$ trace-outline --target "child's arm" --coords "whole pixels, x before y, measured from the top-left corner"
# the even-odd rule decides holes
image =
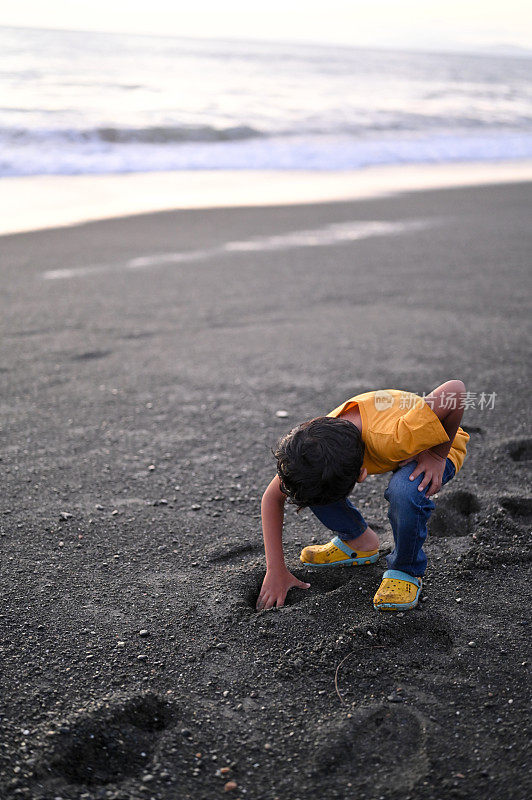
[[[439,456],[445,460],[451,448],[452,444],[461,422],[464,410],[463,405],[460,401],[466,390],[464,382],[460,380],[451,380],[441,385],[434,390],[425,399],[440,420],[446,432],[449,437],[449,441],[436,445],[428,451]],[[458,402],[455,407],[448,407],[448,403],[446,399],[450,394],[458,398]]]
[[[442,484],[442,480],[446,459],[449,452],[463,416],[463,404],[458,402],[455,408],[448,407],[446,398],[450,395],[460,398],[466,390],[462,380],[450,380],[439,386],[424,398],[426,402],[439,418],[449,438],[447,442],[443,442],[399,463],[403,465],[413,460],[417,461],[417,465],[410,476],[410,480],[414,480],[419,474],[424,473],[424,476],[418,488],[421,492],[429,483],[431,484],[425,495],[430,496],[438,492]]]
[[[310,584],[300,581],[290,573],[285,564],[282,540],[282,534],[284,514],[284,507],[286,496],[281,492],[279,479],[277,475],[270,483],[263,495],[261,506],[261,511],[267,570],[256,605],[257,610],[268,609],[274,606],[281,607],[284,603],[288,590],[293,587],[304,588],[309,588]]]

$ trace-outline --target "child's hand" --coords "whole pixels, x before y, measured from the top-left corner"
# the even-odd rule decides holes
[[[410,476],[410,480],[414,480],[419,474],[424,473],[424,476],[418,487],[418,491],[422,491],[430,482],[430,486],[426,493],[427,498],[437,493],[442,485],[443,474],[445,469],[446,459],[439,456],[433,453],[429,450],[425,450],[414,456],[398,463],[402,466],[412,461],[416,461],[417,465]]]
[[[285,568],[277,570],[267,570],[256,605],[256,610],[269,609],[275,606],[279,608],[283,606],[287,593],[289,589],[295,587],[303,589],[308,589],[310,585],[299,580]]]

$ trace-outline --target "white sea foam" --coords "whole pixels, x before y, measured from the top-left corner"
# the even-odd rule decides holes
[[[224,252],[249,252],[282,250],[301,247],[313,247],[326,246],[378,236],[389,235],[426,228],[428,223],[423,220],[406,221],[397,222],[375,221],[356,221],[333,224],[316,229],[297,231],[279,235],[258,237],[242,241],[228,242],[220,249]]]
[[[429,164],[484,161],[488,162],[532,158],[532,133],[491,130],[483,134],[467,132],[422,134],[418,132],[376,135],[369,141],[337,136],[298,136],[251,139],[246,141],[151,144],[139,143],[117,144],[92,144],[82,141],[65,144],[53,139],[41,143],[24,142],[8,145],[0,141],[3,154],[0,177],[46,174],[63,174],[67,175],[192,170],[348,170],[373,166],[410,163]]]
[[[89,275],[106,272],[114,268],[109,265],[98,265],[94,266],[79,267],[65,268],[60,268],[46,271],[42,276],[47,280],[58,280]]]
[[[328,225],[320,228],[289,232],[281,235],[254,237],[246,240],[230,241],[216,247],[187,251],[161,253],[136,257],[125,262],[114,265],[97,265],[49,270],[43,273],[44,279],[49,280],[67,279],[115,270],[139,270],[207,260],[216,257],[268,251],[276,251],[304,247],[322,247],[379,236],[395,235],[423,229],[438,223],[434,220],[404,220],[400,221],[353,221]]]

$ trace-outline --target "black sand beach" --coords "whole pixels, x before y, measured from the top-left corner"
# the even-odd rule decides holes
[[[108,798],[295,800],[334,798],[529,798],[530,788],[527,748],[530,590],[529,369],[527,289],[530,285],[530,183],[407,194],[386,199],[324,205],[169,212],[0,238],[3,514],[2,518],[2,701],[1,796],[46,800]],[[309,575],[309,592],[292,591],[284,610],[256,613],[252,609],[264,571],[259,509],[262,492],[275,470],[269,449],[280,433],[300,421],[330,410],[352,394],[374,388],[402,388],[421,393],[450,378],[462,378],[477,400],[462,422],[472,436],[464,469],[440,494],[432,524],[424,602],[408,615],[378,615],[370,603],[385,564]],[[252,244],[248,241],[354,221],[424,222],[424,227],[321,245]],[[287,511],[286,562],[302,578],[297,559],[302,545],[328,537],[311,514]],[[356,488],[356,500],[385,545],[391,541],[382,475]],[[477,407],[481,392],[497,395],[492,410]],[[189,251],[193,254],[157,264],[156,255]],[[249,242],[227,250],[226,242]]]

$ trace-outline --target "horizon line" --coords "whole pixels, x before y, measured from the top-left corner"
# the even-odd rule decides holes
[[[209,41],[255,43],[279,45],[288,45],[315,46],[327,49],[336,48],[360,50],[380,50],[410,53],[456,55],[493,56],[523,58],[532,57],[532,49],[521,45],[500,42],[487,45],[473,45],[457,44],[439,45],[431,48],[413,45],[405,46],[389,44],[362,44],[328,41],[318,41],[314,39],[266,38],[237,35],[229,36],[143,32],[128,30],[112,30],[100,28],[77,28],[40,25],[8,24],[0,22],[0,29],[47,31],[62,33],[87,33],[123,36],[136,36],[145,38],[176,39],[199,41]]]

